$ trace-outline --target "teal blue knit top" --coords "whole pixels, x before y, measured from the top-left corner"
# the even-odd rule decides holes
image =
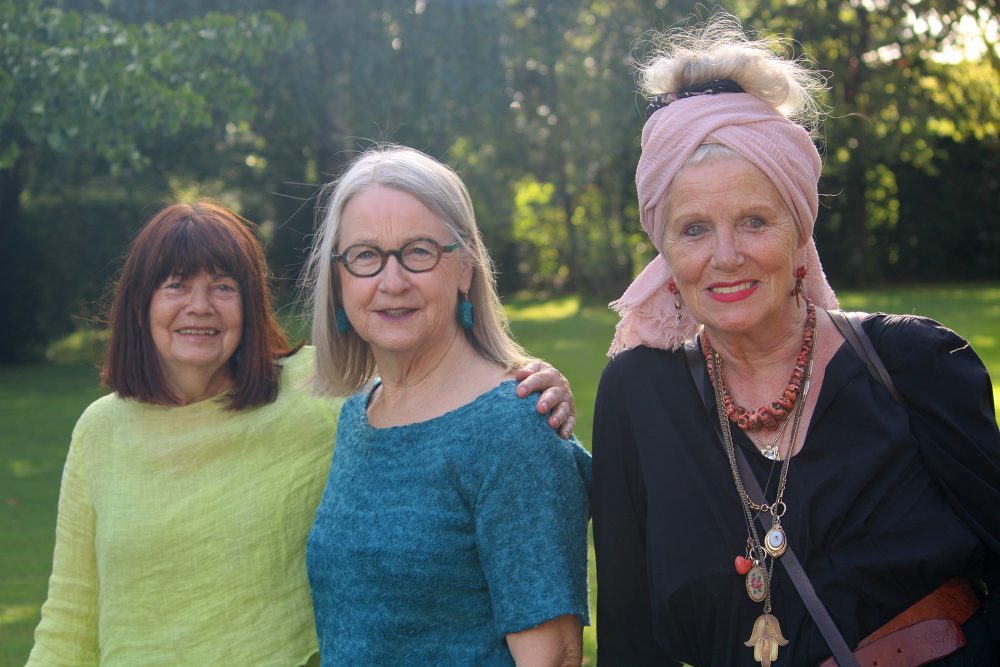
[[[346,402],[339,419],[336,454],[307,544],[307,563],[323,665],[514,665],[504,635],[528,629],[567,613],[589,625],[587,586],[587,525],[589,518],[590,456],[575,439],[562,440],[535,411],[535,400],[516,398],[514,382],[504,382],[462,407],[429,421],[382,429],[371,427],[365,411],[370,391],[360,392]]]

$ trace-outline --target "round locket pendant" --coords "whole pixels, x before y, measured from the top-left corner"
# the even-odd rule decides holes
[[[775,525],[765,534],[764,546],[768,553],[773,557],[777,557],[784,553],[787,546],[787,542],[785,534],[780,525]]]

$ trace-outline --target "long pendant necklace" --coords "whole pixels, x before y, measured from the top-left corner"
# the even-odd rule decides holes
[[[771,588],[774,560],[783,554],[787,546],[787,537],[781,525],[781,518],[787,509],[783,499],[791,456],[797,436],[808,392],[813,363],[815,346],[810,344],[801,379],[801,392],[797,394],[793,410],[789,451],[782,464],[774,503],[758,504],[749,498],[739,473],[735,458],[735,449],[722,390],[724,382],[721,356],[712,351],[711,375],[716,401],[717,411],[733,478],[740,497],[747,531],[746,557],[738,556],[735,563],[738,573],[745,576],[745,585],[748,596],[755,602],[764,602],[763,612],[754,623],[750,638],[744,645],[754,648],[754,658],[764,667],[769,667],[777,658],[779,647],[787,645],[788,641],[784,638],[777,618],[772,615]],[[762,544],[755,524],[755,516],[761,513],[771,514],[771,525]],[[814,344],[817,337],[813,318],[810,338]],[[807,302],[807,309],[812,310],[812,304]]]

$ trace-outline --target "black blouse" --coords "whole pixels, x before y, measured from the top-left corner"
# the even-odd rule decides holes
[[[782,521],[788,540],[846,640],[852,646],[948,579],[962,572],[1000,586],[1000,442],[988,372],[965,340],[925,317],[870,315],[863,325],[907,404],[898,405],[845,342],[827,367],[804,447],[791,461],[785,495],[787,511]],[[683,661],[693,665],[757,665],[745,643],[764,605],[749,600],[733,560],[744,553],[746,536],[741,505],[723,446],[714,432],[715,401],[706,378],[707,397],[699,397],[682,353],[639,347],[616,356],[605,368],[597,395],[593,441],[593,514],[598,583],[597,629],[599,665],[639,667]],[[815,664],[831,653],[780,563],[775,565],[772,587],[773,613],[790,643],[779,651],[777,665]],[[742,431],[732,427],[734,443],[745,451],[757,478],[773,500],[779,467],[761,456]]]

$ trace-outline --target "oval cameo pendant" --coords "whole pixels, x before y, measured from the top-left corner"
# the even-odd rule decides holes
[[[760,566],[755,566],[747,573],[745,581],[746,590],[750,599],[757,603],[761,602],[766,598],[768,586],[767,574],[764,568]]]
[[[786,537],[782,529],[779,525],[775,525],[765,534],[764,545],[766,551],[773,557],[777,557],[785,552],[787,544]]]

